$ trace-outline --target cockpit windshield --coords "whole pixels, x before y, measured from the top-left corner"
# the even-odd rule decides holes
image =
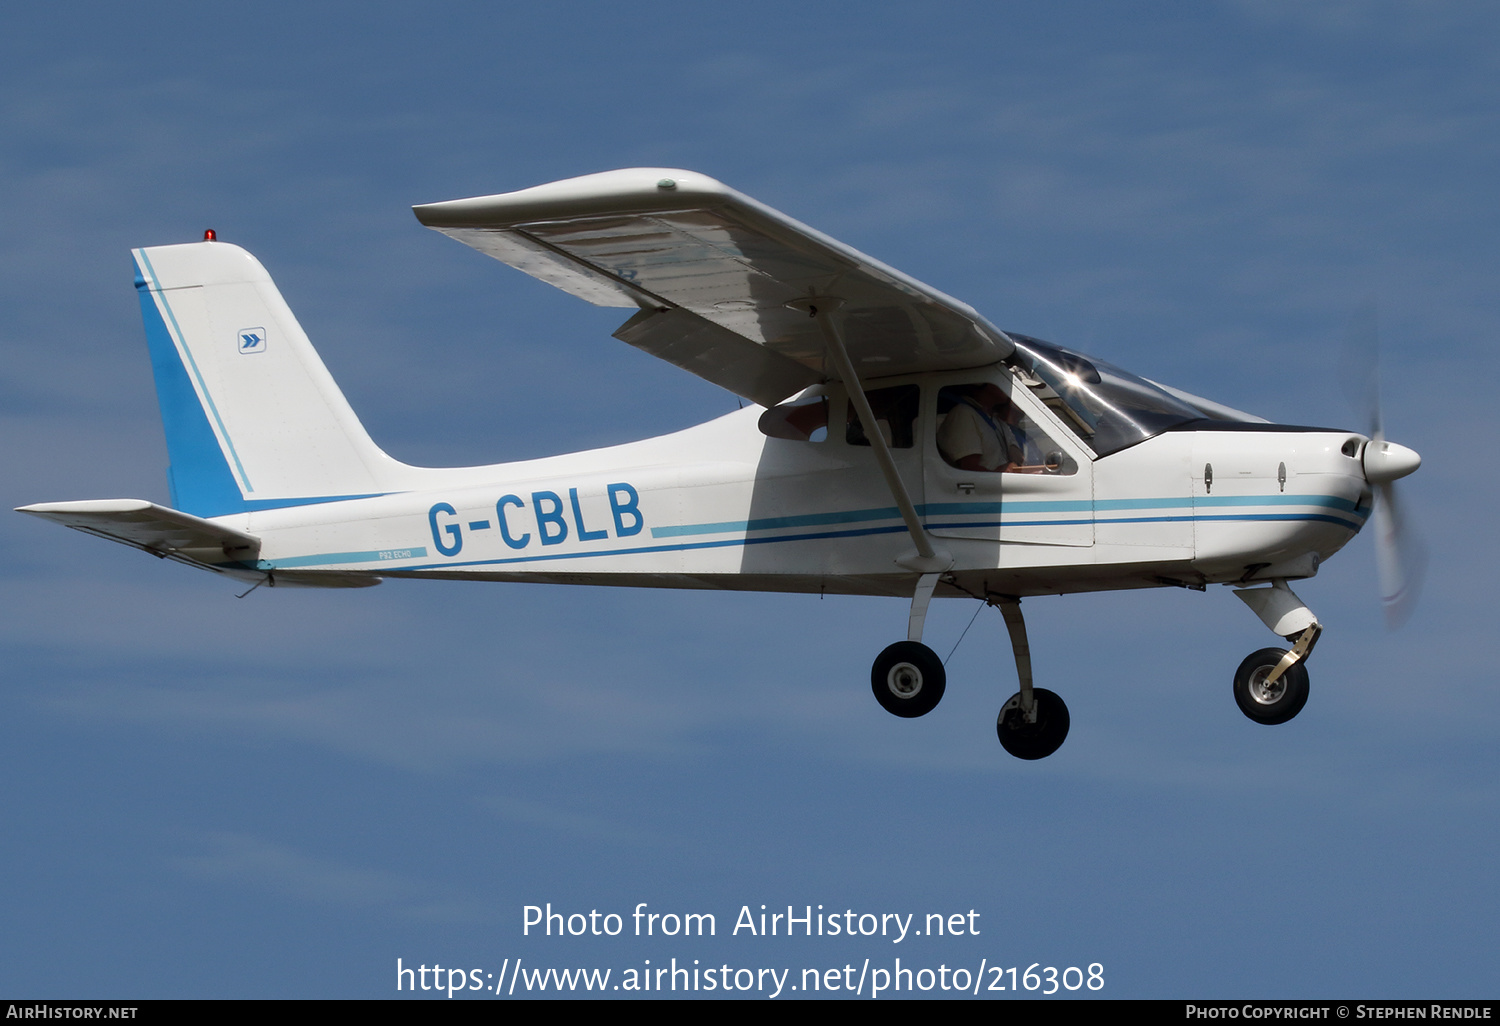
[[[1177,425],[1204,417],[1202,412],[1143,379],[1095,358],[1087,357],[1031,337],[1011,332],[1018,349],[1008,362],[1019,381],[1027,387],[1079,435],[1098,456],[1105,456],[1151,437]]]

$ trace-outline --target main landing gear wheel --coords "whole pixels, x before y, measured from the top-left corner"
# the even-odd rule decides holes
[[[1293,663],[1274,683],[1267,683],[1267,679],[1287,653],[1284,648],[1268,648],[1253,653],[1244,660],[1236,672],[1234,683],[1234,697],[1242,712],[1257,723],[1275,725],[1289,721],[1299,713],[1307,701],[1309,690],[1309,676],[1302,662]]]
[[[1069,712],[1063,700],[1050,690],[1034,688],[1033,693],[1036,710],[1036,722],[1028,722],[1021,707],[1021,696],[1019,692],[1005,703],[997,721],[997,733],[1001,744],[1008,753],[1020,759],[1037,760],[1053,754],[1065,740],[1070,726]]]
[[[920,642],[902,641],[888,646],[876,659],[872,668],[872,688],[876,699],[889,713],[906,718],[921,717],[937,706],[945,691],[946,676],[943,664],[932,650]]]

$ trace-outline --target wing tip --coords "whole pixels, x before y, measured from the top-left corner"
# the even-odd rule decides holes
[[[433,228],[482,227],[500,229],[538,219],[640,212],[655,209],[672,209],[685,205],[711,205],[739,197],[739,193],[713,178],[697,172],[673,168],[626,168],[569,178],[506,193],[415,205],[412,211],[421,224]]]
[[[38,503],[14,508],[14,511],[38,515],[80,513],[114,513],[137,512],[151,509],[156,505],[147,500],[128,498],[119,499],[85,500]]]

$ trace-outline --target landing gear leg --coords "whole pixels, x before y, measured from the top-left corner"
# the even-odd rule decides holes
[[[872,668],[872,690],[877,700],[889,713],[905,718],[920,717],[936,707],[945,692],[946,676],[942,662],[933,651],[921,642],[927,609],[940,576],[936,573],[926,573],[920,577],[913,596],[909,621],[908,640],[891,644],[877,657]]]
[[[1294,642],[1292,649],[1268,648],[1253,653],[1242,662],[1234,678],[1234,698],[1242,712],[1257,723],[1275,725],[1289,721],[1301,711],[1309,695],[1309,677],[1305,664],[1323,629],[1315,616],[1290,589],[1284,579],[1276,579],[1271,587],[1236,591],[1237,595],[1258,614],[1270,629]]]
[[[1004,749],[1016,758],[1036,760],[1052,755],[1065,740],[1070,726],[1069,713],[1063,700],[1052,691],[1034,687],[1029,647],[1019,598],[992,597],[987,600],[1001,609],[1010,637],[1017,668],[1020,690],[1003,705],[997,720],[997,734]]]

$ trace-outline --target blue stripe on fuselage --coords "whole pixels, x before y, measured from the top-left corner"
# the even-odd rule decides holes
[[[829,539],[900,533],[906,530],[904,523],[889,525],[618,548],[516,556],[392,567],[403,571],[514,564]],[[894,508],[853,511],[653,529],[656,537],[708,533],[740,533],[748,529],[755,530],[848,523],[900,517]],[[1092,521],[1096,526],[1117,523],[1192,522],[1313,522],[1333,524],[1357,532],[1364,519],[1310,512],[1246,512],[1235,513],[1191,514],[1112,518]],[[1333,509],[1356,508],[1354,503],[1332,496],[1277,496],[1269,497],[1221,497],[1217,505],[1300,505]],[[923,524],[931,528],[964,528],[1079,525],[1091,522],[1086,519],[994,520]],[[983,512],[999,503],[946,503],[918,507],[929,516],[936,507],[958,514]],[[1191,507],[1192,500],[1110,500],[1118,508]],[[320,564],[318,556],[303,556],[288,560],[263,561],[262,568],[282,566],[314,567]],[[349,553],[330,554],[329,562],[348,562]]]

